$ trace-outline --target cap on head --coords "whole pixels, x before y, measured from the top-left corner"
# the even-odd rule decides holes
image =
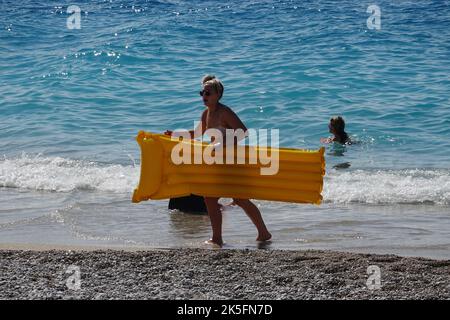
[[[220,80],[218,79],[213,75],[207,75],[202,78],[202,84],[203,86],[210,85],[215,91],[218,95],[219,99],[220,100],[223,95],[224,89],[224,87]]]

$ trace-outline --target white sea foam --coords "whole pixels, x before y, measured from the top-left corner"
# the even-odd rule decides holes
[[[21,157],[16,158],[0,160],[0,187],[5,187],[60,192],[68,192],[76,190],[91,190],[122,193],[130,192],[136,187],[139,176],[139,167],[125,166],[116,164],[112,165],[104,165],[93,162],[78,160],[74,160],[57,157],[32,156],[23,154]]]
[[[450,170],[444,169],[372,170],[336,170],[332,169],[327,172],[325,177],[323,194],[324,202],[331,203],[363,203],[372,204],[423,203],[443,205],[450,205]],[[4,187],[59,192],[69,192],[77,190],[123,193],[131,193],[138,183],[139,177],[139,166],[126,166],[118,164],[111,164],[107,165],[94,162],[53,157],[23,155],[20,157],[0,160],[0,187]]]
[[[408,203],[414,204],[423,203],[446,205],[450,205],[450,170],[444,169],[410,169],[406,170],[354,170],[350,171],[340,170],[330,170],[325,177],[323,195],[324,201],[334,203],[354,203],[385,204]]]

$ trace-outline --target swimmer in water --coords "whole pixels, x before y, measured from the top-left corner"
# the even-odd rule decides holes
[[[342,156],[345,151],[345,145],[353,144],[345,130],[345,120],[340,116],[336,117],[332,117],[328,125],[329,132],[333,134],[333,137],[325,138],[320,139],[321,143],[338,143],[339,150],[334,150],[332,155],[337,156]],[[346,169],[350,167],[350,162],[343,162],[345,163],[340,163],[333,166],[334,169]]]
[[[330,120],[329,125],[328,123],[329,132],[333,134],[333,137],[326,138],[322,138],[320,139],[321,143],[329,143],[336,142],[342,144],[351,144],[352,142],[350,138],[346,132],[345,131],[345,123],[344,119],[340,116],[336,116],[338,117],[332,117]]]
[[[219,102],[222,97],[224,90],[224,85],[214,76],[208,75],[202,78],[202,89],[200,92],[203,102],[206,107],[201,117],[201,122],[196,129],[189,131],[192,139],[203,135],[207,129],[217,129],[223,132],[227,129],[231,129],[235,130],[240,129],[247,133],[247,128],[233,110],[227,106]],[[272,236],[269,232],[264,222],[261,214],[257,206],[248,199],[244,199],[234,198],[232,203],[242,208],[258,230],[257,241],[266,241],[270,240]],[[204,199],[211,222],[213,237],[207,243],[223,246],[222,231],[222,217],[219,202],[218,204],[219,197],[205,197]],[[164,133],[171,136],[173,132],[169,130]]]

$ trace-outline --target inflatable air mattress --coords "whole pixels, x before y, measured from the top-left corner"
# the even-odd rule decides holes
[[[226,157],[231,153],[224,152],[222,156],[223,162],[205,163],[201,155],[207,152],[212,145],[193,140],[176,140],[166,135],[150,133],[141,131],[136,138],[141,150],[141,164],[140,181],[134,192],[132,202],[138,202],[151,199],[164,199],[185,196],[192,194],[209,197],[217,197],[251,199],[319,204],[322,199],[323,178],[325,171],[324,148],[317,150],[300,150],[296,149],[244,146],[245,154],[237,152],[230,155],[231,162]],[[263,174],[263,170],[268,168],[267,161],[258,161],[257,156],[262,151],[272,155],[277,155],[277,170]],[[174,159],[174,155],[178,155],[174,148],[180,149],[180,144],[183,149],[182,155],[184,160],[191,160],[180,163],[179,159]],[[212,155],[219,151],[213,150]]]

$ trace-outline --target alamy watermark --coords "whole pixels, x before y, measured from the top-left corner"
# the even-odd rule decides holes
[[[279,167],[279,129],[249,129],[245,132],[241,129],[224,129],[222,130],[211,128],[204,131],[204,134],[210,137],[213,143],[208,144],[204,149],[201,143],[183,143],[192,139],[191,134],[185,130],[181,130],[173,132],[172,137],[172,141],[180,141],[177,145],[172,148],[171,159],[175,165],[186,164],[260,164],[260,175],[274,175],[278,173]],[[248,137],[249,147],[236,143]],[[267,139],[270,133],[270,145]],[[199,128],[197,121],[194,126]],[[201,131],[201,123],[200,127],[199,131]]]
[[[371,5],[367,8],[366,12],[370,14],[371,14],[367,20],[367,28],[371,30],[375,29],[380,31],[381,27],[381,10],[379,6],[377,5]]]
[[[81,288],[81,274],[80,267],[75,265],[70,265],[65,272],[67,274],[71,274],[66,280],[66,285],[69,290],[80,290]]]
[[[69,30],[77,29],[81,29],[81,10],[79,6],[75,5],[70,5],[67,9],[66,13],[71,15],[66,19],[66,25]]]
[[[366,282],[367,288],[370,290],[377,290],[381,289],[381,269],[376,265],[371,265],[369,266],[368,266],[366,271],[369,276]]]

